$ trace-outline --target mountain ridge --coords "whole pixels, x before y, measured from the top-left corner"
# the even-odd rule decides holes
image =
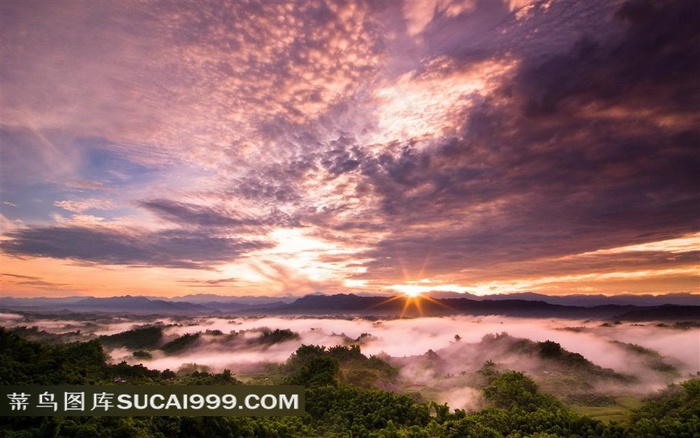
[[[282,301],[269,301],[260,305],[241,303],[234,300],[222,301],[209,301],[202,304],[183,301],[175,301],[128,295],[102,298],[90,297],[69,301],[57,299],[53,302],[45,297],[37,300],[7,297],[0,298],[0,306],[3,311],[8,310],[34,312],[85,312],[142,314],[205,315],[238,314],[243,315],[303,315],[430,316],[464,314],[477,316],[497,315],[534,318],[539,317],[590,318],[640,320],[669,320],[678,319],[700,321],[700,306],[668,304],[652,306],[644,306],[611,302],[594,306],[576,306],[552,303],[539,300],[512,299],[508,298],[477,300],[465,297],[453,298],[428,298],[416,299],[401,295],[389,296],[364,296],[352,294],[308,294],[289,303]]]

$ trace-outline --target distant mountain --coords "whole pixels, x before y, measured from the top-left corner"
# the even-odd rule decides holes
[[[215,313],[216,310],[192,303],[175,303],[163,300],[154,300],[140,296],[128,296],[103,298],[85,297],[75,301],[66,302],[61,299],[44,299],[37,301],[33,299],[20,299],[16,298],[9,300],[2,298],[2,307],[17,310],[32,311],[41,311],[45,312],[57,310],[75,312],[125,313],[136,314],[166,314]]]
[[[687,306],[665,305],[660,307],[637,309],[631,310],[618,316],[617,319],[624,321],[636,321],[659,320],[692,321],[700,321],[700,306]]]
[[[621,320],[659,320],[700,321],[700,305],[665,305],[645,306],[617,303],[613,300],[604,301],[603,305],[571,305],[559,304],[533,299],[542,295],[536,294],[516,294],[474,298],[470,295],[456,294],[443,294],[444,298],[412,299],[402,295],[392,296],[363,296],[352,294],[325,295],[316,293],[301,297],[291,302],[261,300],[262,303],[252,304],[241,302],[232,297],[219,301],[208,301],[223,298],[216,295],[199,296],[200,303],[177,300],[156,299],[139,296],[126,296],[105,298],[85,297],[66,299],[29,299],[4,297],[0,299],[1,310],[37,312],[83,312],[185,315],[313,315],[420,316],[465,314],[477,316],[484,315],[497,315],[521,317],[597,318]],[[512,299],[522,295],[531,299]]]
[[[161,300],[153,300],[140,296],[133,296],[127,295],[127,296],[103,298],[88,297],[72,304],[72,307],[104,307],[108,306],[112,307],[131,308],[156,307],[174,308],[174,306]]]
[[[86,310],[108,312],[113,312],[128,311],[132,313],[171,313],[175,314],[180,313],[212,313],[213,309],[197,304],[184,302],[178,303],[162,300],[154,300],[139,296],[131,296],[127,295],[122,297],[100,298],[90,297],[68,306],[69,310]]]
[[[324,295],[312,294],[300,298],[280,310],[287,311],[320,311],[324,312],[329,311],[352,312],[360,311],[385,310],[393,306],[387,302],[387,297],[371,297],[348,294]],[[377,309],[376,306],[381,306],[381,309]]]
[[[279,302],[288,303],[295,301],[298,297],[292,296],[273,297],[267,296],[234,296],[211,294],[190,294],[182,296],[170,298],[167,300],[177,302],[187,302],[199,304],[205,304],[214,303],[218,304],[223,303],[233,303],[245,305],[259,305],[279,303]]]
[[[576,294],[572,295],[552,296],[530,292],[503,294],[480,296],[467,293],[447,292],[437,292],[430,292],[426,295],[436,299],[451,298],[465,298],[477,301],[489,300],[494,301],[513,300],[542,301],[547,303],[571,306],[584,306],[589,307],[612,304],[621,305],[650,306],[659,306],[668,304],[681,305],[700,306],[700,294],[681,293],[658,295],[633,295],[629,294],[612,296]]]
[[[261,304],[245,304],[233,301],[227,301],[225,302],[206,302],[200,305],[206,308],[213,309],[223,312],[259,312],[277,309],[288,305],[289,303],[281,301],[266,302]]]
[[[463,298],[433,299],[412,300],[404,296],[384,297],[365,297],[352,294],[338,294],[329,296],[307,295],[278,310],[283,313],[304,314],[334,314],[341,313],[350,314],[354,313],[384,315],[391,314],[402,314],[407,316],[463,314],[476,315],[498,315],[524,317],[558,317],[581,318],[608,318],[638,308],[634,306],[611,305],[588,307],[555,305],[541,301],[512,300],[474,300]]]

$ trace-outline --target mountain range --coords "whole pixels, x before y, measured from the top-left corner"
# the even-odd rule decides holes
[[[555,297],[530,293],[479,297],[471,295],[448,293],[436,293],[421,299],[414,299],[403,296],[364,296],[352,294],[325,295],[317,293],[298,298],[288,297],[229,297],[209,294],[170,298],[131,296],[108,297],[22,298],[0,297],[0,311],[16,311],[50,313],[82,313],[200,315],[311,315],[418,316],[463,314],[474,315],[495,315],[527,317],[599,318],[625,320],[679,320],[700,321],[700,296],[692,294],[678,294],[662,296],[636,296],[630,295],[614,297],[580,295]]]

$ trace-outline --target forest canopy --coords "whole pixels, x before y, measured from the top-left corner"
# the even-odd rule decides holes
[[[368,437],[623,437],[694,436],[700,428],[700,379],[691,379],[679,385],[673,385],[635,411],[626,423],[604,422],[576,413],[555,397],[542,391],[531,378],[520,372],[496,370],[492,363],[485,364],[480,373],[484,380],[482,391],[486,406],[481,411],[468,413],[459,409],[453,410],[447,405],[423,401],[417,394],[400,394],[376,388],[377,384],[392,378],[397,370],[379,358],[365,356],[358,345],[328,348],[302,344],[281,368],[282,383],[304,384],[306,391],[306,414],[301,417],[44,417],[3,417],[0,426],[3,435],[9,437],[55,436],[95,437],[195,437],[199,436],[340,437],[353,436]],[[0,383],[4,385],[112,384],[115,378],[128,379],[130,384],[166,385],[178,384],[235,385],[243,384],[228,370],[218,374],[195,370],[188,374],[178,375],[170,370],[159,371],[125,363],[109,364],[100,340],[52,345],[27,340],[12,332],[0,327]],[[546,344],[540,346],[543,354],[561,355],[556,345]]]

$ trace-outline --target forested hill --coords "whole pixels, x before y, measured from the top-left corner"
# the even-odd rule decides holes
[[[700,380],[694,379],[672,387],[634,412],[625,424],[605,423],[575,413],[554,397],[541,391],[530,378],[519,372],[485,372],[482,392],[486,407],[479,412],[451,411],[449,406],[423,402],[418,395],[403,395],[372,388],[365,379],[359,387],[353,377],[371,372],[380,377],[391,378],[392,367],[376,357],[365,357],[357,346],[327,348],[304,345],[298,349],[281,369],[280,383],[300,384],[306,386],[306,414],[301,417],[90,417],[1,417],[0,436],[9,437],[164,437],[384,437],[575,437],[630,437],[693,436],[700,428]],[[116,377],[127,378],[131,384],[216,384],[233,385],[241,383],[228,371],[218,374],[195,372],[177,375],[170,371],[161,372],[123,363],[110,366],[99,341],[54,345],[47,345],[28,341],[0,327],[0,384],[109,384]]]

